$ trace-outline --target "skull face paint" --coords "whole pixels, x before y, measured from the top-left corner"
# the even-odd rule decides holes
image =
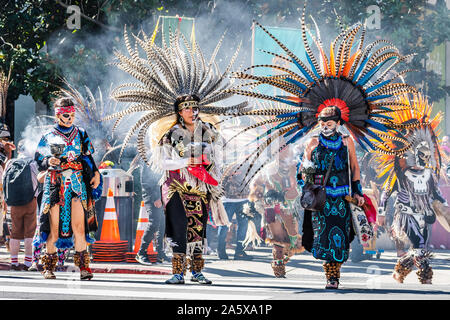
[[[423,141],[416,147],[415,151],[416,165],[423,168],[428,167],[431,165],[431,151],[429,146],[427,142]]]
[[[58,124],[65,127],[71,127],[75,119],[75,114],[73,111],[72,113],[68,113],[58,114],[56,116],[58,120]]]
[[[326,137],[327,137],[331,136],[335,134],[337,130],[337,122],[333,120],[329,120],[327,121],[319,121],[320,129],[321,134]]]

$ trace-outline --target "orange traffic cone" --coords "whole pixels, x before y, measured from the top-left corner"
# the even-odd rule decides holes
[[[149,218],[147,210],[145,209],[145,205],[144,201],[141,201],[141,206],[138,221],[136,233],[136,235],[134,247],[134,253],[137,253],[141,245],[143,235],[148,226],[149,220]]]
[[[108,195],[106,201],[105,209],[100,240],[92,244],[93,261],[98,262],[120,262],[125,260],[125,253],[128,247],[128,240],[121,241],[120,236],[118,223],[114,200],[114,196],[111,187],[108,190]]]
[[[146,210],[144,201],[141,201],[141,205],[140,210],[138,221],[134,246],[133,252],[126,252],[126,261],[132,263],[136,263],[135,257],[141,246],[142,242],[142,238],[145,231],[148,228],[149,218],[147,210]],[[156,262],[157,254],[154,250],[153,241],[151,241],[149,246],[147,252],[148,257],[151,262]]]
[[[114,196],[111,188],[109,188],[106,203],[103,221],[101,234],[100,241],[104,241],[113,242],[120,241],[120,236],[118,223],[114,200]]]
[[[150,261],[152,262],[156,262],[157,260],[157,253],[154,249],[153,243],[153,239],[150,243],[150,244],[147,251],[147,255]]]

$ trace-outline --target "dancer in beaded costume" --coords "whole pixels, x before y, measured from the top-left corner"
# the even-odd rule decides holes
[[[88,233],[97,231],[97,224],[93,194],[100,184],[100,175],[92,156],[94,150],[91,142],[85,130],[73,124],[75,116],[75,102],[70,98],[62,97],[55,101],[54,105],[57,124],[41,138],[34,158],[38,163],[40,171],[48,171],[45,178],[40,218],[40,234],[39,241],[46,242],[46,253],[42,256],[43,274],[46,279],[55,279],[54,271],[58,259],[56,249],[63,249],[75,247],[74,263],[80,268],[80,279],[91,279],[93,275],[89,267],[89,255],[86,250],[88,242],[95,241]]]

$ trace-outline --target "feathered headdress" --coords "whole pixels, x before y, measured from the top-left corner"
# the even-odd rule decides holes
[[[388,131],[392,118],[388,115],[397,109],[407,107],[400,102],[389,99],[397,95],[417,91],[409,84],[393,82],[410,70],[393,73],[394,68],[409,57],[402,56],[394,45],[385,40],[377,40],[364,47],[365,25],[360,23],[348,28],[341,27],[341,33],[332,41],[327,55],[322,44],[319,30],[314,21],[316,31],[314,36],[310,34],[319,55],[314,55],[308,40],[304,7],[301,22],[302,37],[307,61],[302,61],[272,34],[257,22],[254,23],[259,27],[279,45],[286,55],[281,55],[267,51],[263,51],[295,66],[296,71],[279,65],[254,65],[233,75],[239,79],[250,80],[247,85],[256,86],[264,84],[283,90],[289,95],[268,95],[242,89],[243,85],[227,90],[227,92],[283,103],[283,108],[256,109],[248,112],[238,113],[234,116],[266,116],[270,118],[260,124],[265,125],[269,122],[274,126],[258,138],[266,138],[246,161],[255,161],[262,152],[274,141],[285,138],[278,151],[299,139],[315,127],[318,122],[318,115],[326,106],[334,106],[340,109],[342,123],[363,149],[376,148],[369,138],[374,138],[381,143],[382,139],[373,129]],[[279,75],[257,76],[246,73],[249,69],[268,68],[280,71]],[[356,37],[359,33],[359,44]],[[247,171],[250,172],[253,162]],[[259,168],[252,176],[258,173]]]
[[[70,97],[76,101],[75,107],[80,123],[84,123],[84,126],[101,130],[103,127],[107,128],[107,125],[100,120],[109,114],[117,111],[117,102],[108,99],[104,99],[102,91],[98,87],[97,94],[97,99],[88,86],[84,86],[85,93],[84,96],[81,92],[64,80],[64,82],[68,89],[60,87],[59,97],[60,96]],[[106,129],[102,131],[108,131]]]
[[[387,134],[383,134],[384,143],[378,145],[377,151],[374,155],[374,160],[377,164],[378,178],[386,177],[383,183],[383,188],[388,191],[393,188],[397,180],[398,169],[403,171],[408,167],[416,166],[417,157],[421,147],[424,146],[431,152],[428,167],[438,174],[440,170],[442,162],[442,151],[439,142],[438,136],[440,133],[438,127],[443,117],[442,112],[438,112],[434,117],[431,117],[432,107],[428,102],[421,94],[417,94],[411,99],[405,95],[398,98],[398,102],[409,106],[409,108],[392,114],[394,126],[398,131],[391,131]]]
[[[131,48],[126,29],[124,35],[125,43],[129,56],[125,56],[119,52],[115,52],[118,62],[116,63],[117,67],[128,73],[140,82],[122,84],[114,89],[111,94],[112,98],[120,102],[129,102],[133,104],[124,110],[105,117],[103,121],[117,118],[114,128],[125,116],[136,113],[144,114],[132,125],[125,137],[122,150],[128,143],[133,135],[137,132],[137,149],[142,159],[148,163],[146,152],[145,138],[150,126],[157,121],[173,124],[176,120],[174,105],[177,98],[187,95],[196,96],[200,100],[197,105],[200,110],[200,115],[216,115],[245,110],[248,102],[226,107],[215,106],[212,104],[230,97],[234,94],[223,90],[232,87],[227,77],[237,57],[240,45],[224,71],[220,71],[215,59],[222,43],[223,37],[219,41],[209,61],[206,61],[203,53],[199,46],[194,39],[191,44],[178,29],[175,33],[170,32],[169,44],[166,44],[163,36],[163,43],[161,47],[156,44],[142,32],[142,38],[135,36],[135,49]],[[146,53],[145,57],[139,56],[139,47]]]

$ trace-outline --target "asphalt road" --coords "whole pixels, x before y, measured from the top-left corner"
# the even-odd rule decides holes
[[[357,263],[349,261],[345,263],[341,271],[341,285],[339,290],[324,290],[325,280],[322,268],[322,263],[306,253],[294,256],[287,264],[287,277],[279,280],[273,276],[270,264],[271,258],[270,248],[263,247],[247,252],[255,258],[251,261],[231,260],[220,260],[215,256],[206,256],[205,276],[213,281],[212,285],[208,286],[191,283],[188,276],[185,285],[164,285],[167,275],[121,274],[96,274],[91,281],[79,281],[79,272],[56,272],[57,280],[46,280],[37,272],[0,270],[0,299],[5,300],[31,299],[36,300],[133,300],[151,299],[162,300],[218,301],[229,303],[251,300],[267,303],[276,300],[350,300],[450,300],[450,251],[441,250],[436,252],[432,264],[434,274],[433,285],[420,285],[414,270],[406,279],[405,283],[399,285],[392,277],[392,271],[397,259],[395,252],[389,251],[382,253],[379,259],[374,258]],[[158,267],[170,269],[170,265],[166,263]]]

